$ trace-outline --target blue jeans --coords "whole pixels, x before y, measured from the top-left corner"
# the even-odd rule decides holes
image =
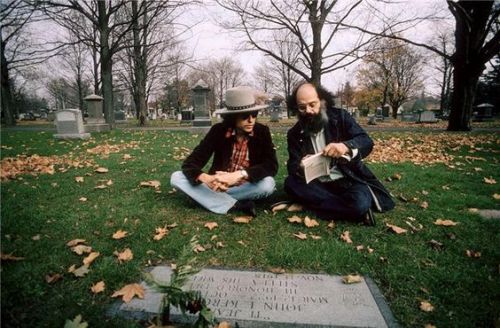
[[[176,171],[171,176],[171,186],[185,193],[198,203],[210,211],[219,214],[226,214],[234,205],[239,200],[253,200],[267,197],[273,193],[275,189],[275,180],[271,177],[267,177],[255,183],[247,182],[241,185],[232,187],[225,192],[215,192],[206,185],[202,183],[198,185],[192,185],[186,177],[181,171]]]
[[[307,184],[301,178],[294,176],[288,176],[285,181],[285,190],[290,197],[296,201],[312,209],[320,218],[330,220],[339,220],[362,221],[363,217],[371,207],[373,198],[367,185],[348,178],[344,178],[331,182],[322,183],[316,179]]]

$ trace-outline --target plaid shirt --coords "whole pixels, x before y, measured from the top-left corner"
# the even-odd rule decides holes
[[[234,172],[240,170],[247,169],[250,165],[248,147],[248,137],[241,138],[240,140],[236,137],[235,132],[230,130],[226,133],[226,137],[230,137],[233,136],[235,140],[233,144],[233,149],[229,167],[227,172]]]

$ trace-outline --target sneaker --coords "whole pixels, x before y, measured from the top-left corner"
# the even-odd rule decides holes
[[[240,211],[253,217],[256,217],[256,213],[255,204],[253,201],[249,200],[239,200],[234,204],[233,209],[239,211]]]
[[[376,224],[375,217],[371,209],[369,209],[365,214],[362,222],[363,222],[364,225],[369,226],[375,226]]]

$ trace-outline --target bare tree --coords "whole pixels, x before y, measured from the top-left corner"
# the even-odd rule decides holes
[[[440,74],[435,78],[436,83],[439,87],[440,107],[441,112],[445,114],[449,114],[450,108],[450,99],[452,88],[452,79],[453,67],[451,61],[448,57],[434,54],[433,67]],[[454,52],[453,45],[454,40],[452,34],[445,27],[441,26],[438,31],[433,40],[431,40],[431,44],[448,56]]]

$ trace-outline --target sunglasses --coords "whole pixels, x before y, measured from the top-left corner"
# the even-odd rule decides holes
[[[255,119],[258,115],[258,112],[248,112],[250,113],[246,113],[240,114],[240,118],[244,120],[247,120],[250,116]]]

